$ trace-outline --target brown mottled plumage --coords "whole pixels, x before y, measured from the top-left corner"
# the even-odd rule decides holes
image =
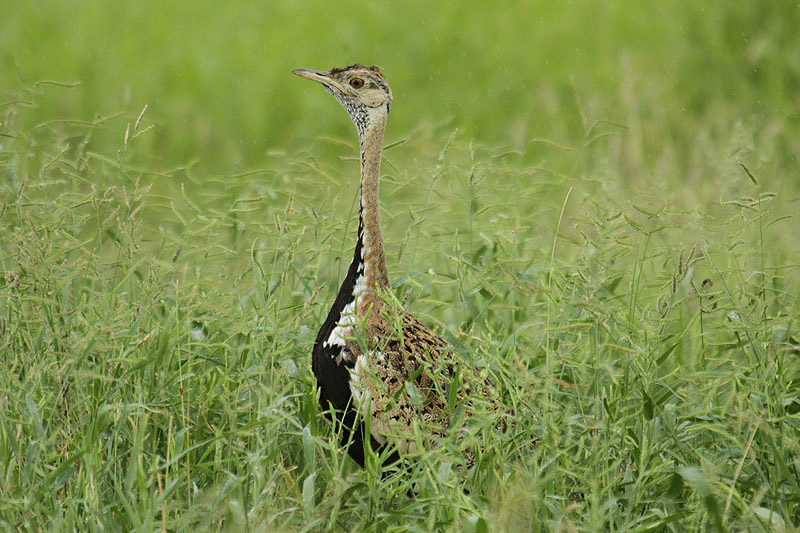
[[[416,422],[422,423],[429,434],[443,435],[449,424],[448,391],[458,391],[452,399],[457,402],[470,393],[469,383],[452,382],[459,374],[447,343],[392,300],[380,223],[379,180],[383,135],[392,99],[391,90],[380,68],[355,65],[325,71],[295,69],[294,74],[321,83],[346,109],[358,131],[361,149],[361,176],[358,237],[353,260],[332,307],[317,336],[313,351],[312,366],[320,391],[320,404],[342,427],[342,439],[352,457],[360,464],[364,464],[363,442],[368,439],[376,449],[392,442],[400,453],[414,450],[416,445],[405,438]],[[476,392],[485,398],[494,398],[493,387],[486,381],[480,378]],[[369,422],[369,435],[359,420],[358,413]]]
[[[377,320],[368,320],[365,330],[368,353],[374,356],[362,358],[363,363],[355,365],[354,373],[358,376],[361,394],[368,393],[355,401],[368,404],[359,406],[365,412],[369,409],[371,435],[383,445],[386,441],[386,436],[406,433],[411,429],[414,419],[418,417],[431,429],[438,433],[447,427],[447,411],[446,384],[441,378],[453,378],[451,355],[447,350],[448,344],[410,314],[401,312],[400,324],[397,324],[396,310],[384,305]],[[409,394],[406,385],[410,380],[421,398],[416,404]],[[407,442],[401,438],[396,443],[400,453],[410,450]],[[360,355],[361,348],[357,342],[349,341],[347,349]]]

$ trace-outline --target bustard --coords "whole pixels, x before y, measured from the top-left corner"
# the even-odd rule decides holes
[[[320,404],[327,413],[332,405],[333,415],[342,428],[342,441],[355,461],[364,467],[364,441],[367,432],[363,420],[369,421],[369,443],[376,450],[392,442],[400,453],[415,449],[415,444],[400,436],[417,420],[436,434],[447,427],[447,388],[459,384],[441,383],[457,376],[445,341],[409,314],[385,301],[390,287],[380,223],[379,200],[379,174],[384,131],[392,99],[391,90],[380,67],[356,65],[324,71],[297,69],[292,71],[297,75],[320,83],[347,111],[358,131],[361,153],[360,207],[357,239],[353,260],[336,298],[317,336],[313,350],[312,366],[320,392]],[[393,462],[397,457],[395,451],[386,462]],[[405,386],[410,381],[415,387]]]

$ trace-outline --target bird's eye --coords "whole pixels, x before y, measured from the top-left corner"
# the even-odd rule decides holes
[[[350,86],[356,89],[360,89],[364,84],[364,80],[361,78],[354,78],[349,81]]]

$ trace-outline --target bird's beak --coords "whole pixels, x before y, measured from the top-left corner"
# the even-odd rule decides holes
[[[304,78],[319,82],[325,84],[330,83],[331,79],[328,72],[309,69],[294,69],[292,72],[297,75]]]
[[[321,83],[328,91],[335,91],[338,93],[347,93],[347,89],[334,79],[331,76],[329,72],[309,69],[296,69],[291,72],[301,77]]]

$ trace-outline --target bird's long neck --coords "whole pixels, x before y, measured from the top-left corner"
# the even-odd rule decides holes
[[[364,278],[358,306],[360,314],[366,311],[370,303],[377,303],[377,289],[388,289],[390,285],[387,271],[382,233],[380,223],[379,190],[379,178],[383,137],[387,115],[383,114],[360,136],[361,154],[360,215],[360,227],[359,238]]]

